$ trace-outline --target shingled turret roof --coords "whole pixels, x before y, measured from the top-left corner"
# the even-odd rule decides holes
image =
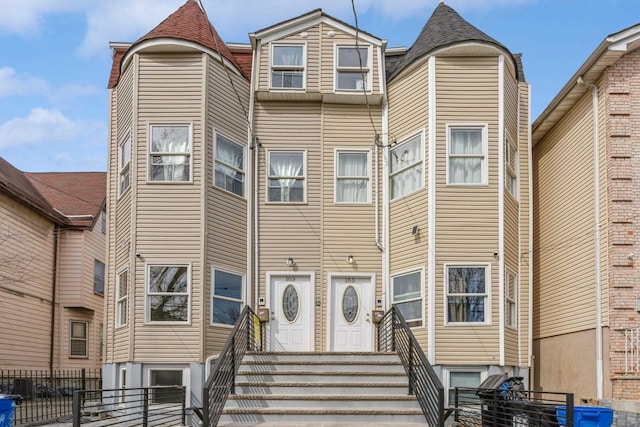
[[[510,53],[508,49],[497,41],[475,27],[462,18],[455,10],[441,2],[436,8],[414,43],[404,56],[397,64],[389,78],[392,79],[404,69],[418,59],[438,49],[465,42],[479,42],[492,44]]]

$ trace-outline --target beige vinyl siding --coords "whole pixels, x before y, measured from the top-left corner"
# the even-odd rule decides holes
[[[4,369],[49,369],[51,312],[52,303],[54,236],[54,224],[6,195],[0,191],[0,312],[2,316],[3,331],[0,335],[0,366]],[[57,366],[58,360],[56,356],[53,363]]]
[[[211,268],[217,268],[244,275],[247,282],[247,198],[253,184],[249,180],[250,157],[253,152],[247,148],[247,119],[245,115],[248,111],[249,85],[245,79],[233,74],[235,92],[226,73],[218,61],[209,58],[207,71],[207,126],[206,151],[207,225],[205,282],[203,286],[203,296],[205,300],[203,318],[206,332],[205,357],[218,353],[222,348],[231,329],[224,327],[211,327]],[[214,130],[245,148],[244,167],[245,176],[244,197],[238,196],[214,186]],[[245,303],[250,300],[246,290],[253,288],[248,284],[245,291]],[[243,105],[238,101],[238,96],[242,99]]]
[[[498,117],[498,57],[437,57],[436,62],[437,119],[436,140],[436,192],[437,207],[436,212],[436,252],[437,256],[436,275],[436,360],[442,363],[458,364],[465,363],[495,363],[495,357],[499,351],[499,299],[499,264],[492,255],[498,248]],[[486,303],[490,305],[490,325],[468,326],[446,326],[445,263],[457,263],[486,264],[490,265],[487,280],[491,285]],[[446,186],[447,147],[446,124],[463,124],[484,122],[488,127],[488,185],[472,186]]]
[[[203,56],[199,53],[189,54],[140,54],[139,65],[137,148],[137,170],[136,240],[134,251],[142,254],[144,260],[137,260],[131,274],[131,281],[136,284],[133,294],[135,299],[135,311],[131,321],[135,322],[134,360],[147,362],[198,361],[200,353],[201,302],[203,286],[200,280],[202,267],[201,262],[201,181],[203,177],[203,153],[202,94]],[[146,266],[155,264],[190,265],[190,324],[177,325],[145,324],[145,308]],[[190,124],[192,128],[192,182],[168,183],[148,182],[148,143],[149,124]]]
[[[536,286],[534,302],[534,339],[589,329],[595,327],[595,279],[594,252],[593,157],[592,111],[591,95],[587,94],[578,103],[534,149],[533,169],[534,203],[534,230],[538,230],[534,242],[534,282]],[[570,210],[558,209],[558,206],[571,206]]]

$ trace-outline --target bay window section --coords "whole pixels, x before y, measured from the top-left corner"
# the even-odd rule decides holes
[[[336,53],[337,58],[336,63],[336,90],[370,90],[369,77],[369,47],[341,46],[336,46]]]
[[[216,134],[215,159],[215,175],[214,180],[215,186],[244,197],[244,178],[245,174],[244,167],[244,147],[219,134]]]
[[[486,184],[486,159],[485,126],[478,126],[460,127],[454,126],[448,128],[448,176],[447,174],[448,184]]]
[[[516,328],[517,324],[516,302],[517,288],[518,277],[514,274],[507,270],[505,277],[506,277],[505,286],[505,325],[512,328]]]
[[[150,181],[163,182],[187,182],[191,180],[191,125],[151,125],[150,130]]]
[[[336,152],[336,182],[335,193],[336,203],[351,203],[355,204],[370,203],[369,152],[343,151]]]
[[[118,195],[123,194],[130,186],[130,173],[131,151],[131,139],[129,135],[119,147],[118,163],[119,173],[119,178]]]
[[[293,203],[305,202],[305,156],[303,151],[293,151],[291,152],[269,152],[268,201],[270,202]]]
[[[304,51],[304,45],[272,45],[271,60],[271,87],[281,89],[302,89],[304,86],[304,72],[305,68]]]
[[[147,322],[162,322],[187,323],[189,320],[189,305],[190,301],[189,288],[189,267],[185,265],[150,265],[148,269],[147,300]]]
[[[116,282],[116,327],[118,327],[126,325],[128,321],[128,270],[125,270],[117,275]]]
[[[447,320],[448,324],[457,323],[487,323],[488,293],[487,272],[488,268],[485,266],[448,266],[446,268]]]
[[[422,134],[418,134],[400,143],[395,147],[391,149],[390,156],[390,175],[391,199],[395,199],[415,191],[423,187],[424,183],[423,175],[424,171],[423,153]]]
[[[75,358],[88,358],[88,322],[84,321],[70,321],[70,357]]]
[[[231,273],[215,269],[212,276],[213,280],[212,293],[213,291],[212,304],[212,311],[211,318],[213,324],[218,324],[234,326],[239,316],[243,306],[243,300],[244,278],[242,275]]]
[[[511,143],[510,138],[507,137],[505,141],[505,155],[504,159],[505,165],[505,187],[510,194],[514,197],[518,198],[518,176],[517,171],[518,155],[518,151],[515,145]]]
[[[392,277],[392,304],[400,311],[410,327],[422,326],[423,320],[422,274],[421,270]]]

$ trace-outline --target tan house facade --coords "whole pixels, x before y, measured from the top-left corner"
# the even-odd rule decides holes
[[[407,320],[446,387],[477,385],[490,374],[504,373],[528,378],[531,353],[531,243],[529,87],[524,78],[520,57],[464,20],[446,4],[439,4],[411,48],[388,49],[384,40],[316,10],[249,34],[250,44],[224,44],[198,2],[191,0],[134,44],[113,44],[114,62],[110,82],[109,216],[104,387],[109,388],[172,384],[187,385],[193,404],[197,403],[207,367],[220,351],[243,305],[269,310],[266,350],[288,352],[346,352],[375,350],[373,311],[385,311],[395,304]]]
[[[106,174],[102,172],[46,173],[28,173],[19,171],[0,157],[0,310],[4,327],[0,339],[0,370],[98,369],[103,364],[103,308],[104,300],[106,215],[105,210]]]
[[[613,399],[617,401],[639,400],[640,372],[638,353],[640,288],[638,284],[638,228],[637,213],[640,206],[636,182],[640,173],[637,148],[640,89],[638,75],[640,71],[640,26],[635,26],[606,37],[535,122],[532,128],[533,151],[534,259],[534,321],[535,385],[548,390],[565,390],[575,393],[577,399]]]

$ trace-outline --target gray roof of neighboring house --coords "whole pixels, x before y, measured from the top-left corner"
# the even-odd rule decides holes
[[[389,80],[392,79],[404,69],[420,58],[438,49],[460,43],[473,41],[491,44],[511,54],[507,48],[497,41],[475,27],[462,18],[455,10],[441,2],[436,8],[411,47],[400,61],[397,62],[395,67],[389,75]],[[520,75],[521,68],[521,61],[511,55],[518,68],[518,79],[524,82],[524,76]]]

